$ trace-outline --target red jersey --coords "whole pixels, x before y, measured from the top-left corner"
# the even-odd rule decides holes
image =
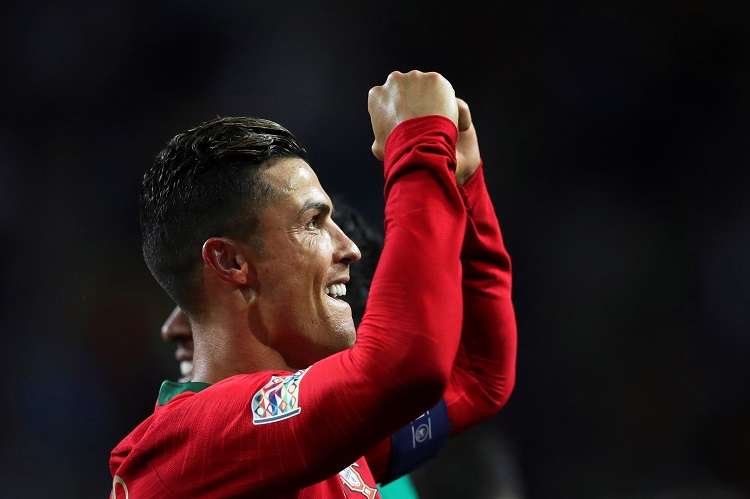
[[[510,265],[483,181],[471,179],[463,190],[457,187],[454,179],[456,127],[448,118],[432,116],[406,121],[394,129],[386,144],[385,173],[385,242],[355,345],[297,372],[260,372],[233,376],[214,384],[164,382],[154,413],[127,436],[112,452],[113,497],[287,497],[304,498],[379,497],[375,481],[386,477],[394,449],[402,447],[388,437],[443,397],[454,431],[494,413],[506,401],[514,382],[515,356],[515,323],[510,302]],[[433,437],[428,426],[422,425],[411,434],[413,447]],[[479,212],[478,221],[469,219],[473,210]],[[461,301],[467,291],[473,304]]]

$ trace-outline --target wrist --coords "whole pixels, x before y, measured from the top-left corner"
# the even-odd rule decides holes
[[[443,152],[450,155],[448,163],[449,169],[455,171],[456,165],[456,145],[458,138],[458,129],[450,119],[441,115],[429,115],[406,120],[398,124],[391,132],[387,138],[384,149],[384,158],[385,176],[388,177],[389,172],[401,156],[426,141],[435,145],[439,144]]]

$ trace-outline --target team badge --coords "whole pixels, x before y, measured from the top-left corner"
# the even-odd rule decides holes
[[[369,499],[373,499],[377,498],[377,489],[370,487],[366,484],[357,470],[358,464],[354,463],[343,470],[339,472],[339,476],[346,487],[352,491],[360,494]]]
[[[251,408],[253,415],[253,424],[260,425],[275,422],[295,416],[301,412],[299,404],[299,386],[302,378],[307,370],[301,370],[291,375],[282,377],[278,376],[272,376],[268,383],[261,388],[252,398]]]

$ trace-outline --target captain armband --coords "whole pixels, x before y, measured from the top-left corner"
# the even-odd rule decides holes
[[[396,432],[391,437],[391,452],[390,461],[384,484],[394,480],[412,471],[424,462],[436,455],[442,446],[450,431],[450,424],[445,403],[441,399],[437,405],[430,409]]]

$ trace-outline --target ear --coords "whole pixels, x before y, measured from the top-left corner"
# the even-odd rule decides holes
[[[202,258],[207,267],[212,270],[216,277],[228,283],[233,284],[238,287],[243,287],[248,285],[250,281],[250,266],[242,247],[236,242],[228,238],[216,237],[212,237],[205,241],[202,248]]]

